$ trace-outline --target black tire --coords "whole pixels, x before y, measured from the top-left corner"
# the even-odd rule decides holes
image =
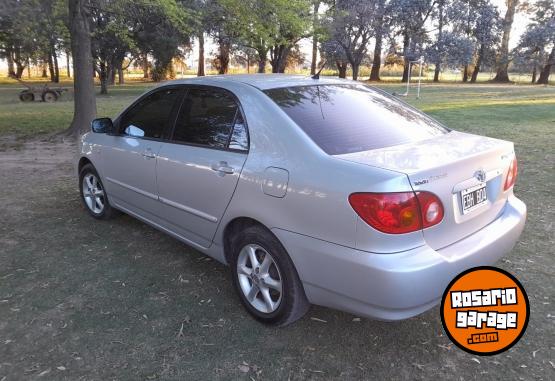
[[[285,326],[294,322],[304,316],[308,310],[310,305],[307,299],[301,282],[297,272],[288,254],[277,238],[268,230],[262,226],[256,225],[247,228],[235,235],[232,239],[230,247],[231,251],[231,259],[230,264],[234,286],[244,306],[251,315],[259,321],[269,325],[278,326]],[[276,310],[270,313],[265,313],[258,310],[248,301],[239,283],[239,273],[237,269],[238,260],[241,249],[248,245],[253,245],[253,244],[261,247],[269,253],[278,269],[282,285],[281,301]]]
[[[57,101],[58,97],[57,93],[54,91],[49,90],[44,92],[43,91],[42,98],[43,102],[52,103]]]
[[[19,95],[19,99],[23,102],[30,102],[34,101],[34,95],[32,92],[26,91],[22,91]]]
[[[106,220],[110,219],[114,217],[118,214],[117,210],[111,207],[106,191],[96,170],[93,165],[89,163],[83,166],[79,174],[79,186],[81,198],[83,205],[89,214],[93,217],[97,219]],[[101,211],[95,213],[87,203],[84,193],[84,187],[83,183],[86,176],[93,175],[97,180],[100,186],[103,191],[103,207]]]

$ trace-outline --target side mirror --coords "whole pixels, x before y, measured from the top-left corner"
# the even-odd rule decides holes
[[[98,118],[93,120],[91,124],[91,128],[94,133],[109,133],[113,132],[114,128],[112,120],[109,118]]]

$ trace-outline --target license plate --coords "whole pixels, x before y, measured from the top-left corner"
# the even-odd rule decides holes
[[[486,184],[482,183],[470,188],[461,191],[461,195],[462,207],[463,214],[466,214],[487,203],[487,199]]]

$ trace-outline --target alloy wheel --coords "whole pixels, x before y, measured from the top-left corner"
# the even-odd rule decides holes
[[[91,173],[87,173],[83,178],[82,185],[83,196],[87,206],[92,212],[96,214],[100,214],[103,212],[105,204],[105,194],[101,184],[96,175]]]
[[[256,244],[248,244],[242,248],[239,254],[236,269],[241,290],[250,305],[260,312],[269,314],[277,310],[281,302],[283,293],[282,278],[277,264],[272,256],[262,247]]]

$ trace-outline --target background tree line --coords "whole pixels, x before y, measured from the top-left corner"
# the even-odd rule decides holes
[[[410,62],[423,56],[426,63],[435,65],[434,81],[438,81],[442,69],[461,69],[463,82],[474,82],[484,66],[495,67],[495,81],[508,82],[508,67],[511,62],[520,71],[532,72],[535,83],[547,84],[555,53],[555,0],[522,1],[506,0],[507,11],[503,14],[488,0],[160,0],[79,0],[88,23],[94,71],[100,80],[102,93],[106,93],[108,84],[124,83],[123,71],[132,63],[142,65],[145,77],[158,81],[173,76],[172,59],[189,53],[194,39],[199,50],[198,75],[204,75],[205,39],[210,37],[217,46],[211,63],[222,74],[227,73],[231,61],[258,65],[258,72],[265,72],[268,65],[273,73],[283,73],[288,65],[302,62],[304,58],[299,49],[299,41],[304,38],[312,38],[311,72],[318,67],[318,50],[329,67],[337,69],[339,76],[345,77],[349,68],[354,79],[358,78],[360,65],[371,65],[370,80],[379,80],[382,66],[400,63],[404,68],[402,80],[407,81]],[[7,61],[10,74],[20,78],[31,64],[43,67],[43,76],[54,82],[59,82],[59,60],[62,55],[69,61],[71,54],[69,9],[67,0],[4,0],[0,8],[0,56]],[[516,12],[525,12],[531,20],[517,47],[509,52],[509,40]]]
[[[462,82],[475,82],[483,67],[494,68],[496,82],[509,82],[509,65],[519,71],[532,73],[532,83],[547,84],[555,58],[555,0],[507,0],[503,14],[490,0],[162,0],[3,0],[0,4],[0,58],[6,59],[9,74],[20,78],[31,65],[43,68],[42,75],[57,83],[60,77],[59,59],[74,60],[76,124],[91,119],[92,111],[85,111],[81,122],[79,114],[86,108],[95,110],[93,75],[99,77],[101,93],[107,93],[110,84],[125,82],[123,72],[132,64],[142,67],[144,77],[157,81],[174,77],[173,60],[189,55],[193,46],[198,50],[199,62],[196,75],[205,75],[205,58],[210,55],[212,66],[221,74],[227,73],[231,62],[257,66],[259,72],[284,73],[288,67],[305,61],[298,45],[302,39],[310,39],[312,43],[311,73],[324,64],[329,68],[336,69],[340,77],[346,77],[349,69],[354,79],[358,79],[361,65],[371,67],[370,80],[379,82],[381,69],[395,64],[403,68],[402,81],[408,81],[410,64],[421,57],[435,68],[434,81],[440,81],[440,71],[448,69],[461,70]],[[515,16],[519,12],[525,14],[530,21],[516,48],[509,50],[509,43]],[[213,41],[214,51],[206,53],[206,39]]]

